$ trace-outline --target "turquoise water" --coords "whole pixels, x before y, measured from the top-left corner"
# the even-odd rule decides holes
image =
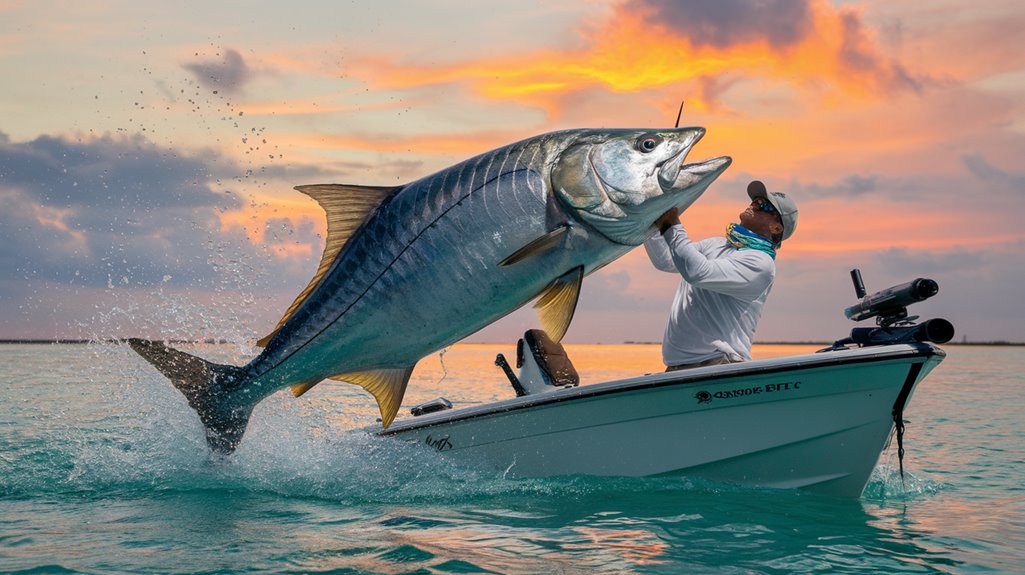
[[[947,360],[920,386],[907,411],[905,481],[900,480],[894,448],[885,452],[862,499],[838,499],[797,492],[748,489],[681,478],[620,479],[572,477],[513,481],[489,470],[453,466],[413,446],[371,439],[352,429],[372,423],[377,413],[371,397],[345,384],[323,384],[299,401],[276,394],[259,407],[242,448],[226,462],[207,457],[198,421],[168,383],[125,348],[109,345],[0,345],[0,572],[25,573],[1009,573],[1025,571],[1025,348],[950,346]],[[497,346],[458,346],[424,361],[413,376],[408,405],[443,394],[460,406],[507,397],[512,393],[493,364]],[[567,346],[586,383],[658,369],[656,346]],[[201,346],[196,352],[217,360],[240,361],[249,350],[229,346]],[[807,348],[755,347],[756,357],[802,352]]]

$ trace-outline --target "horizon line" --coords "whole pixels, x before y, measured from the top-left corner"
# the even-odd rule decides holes
[[[0,338],[0,345],[35,344],[78,344],[101,343],[117,343],[126,341],[128,338]],[[951,346],[969,345],[980,346],[1025,346],[1025,341],[989,340],[961,340],[936,345]],[[209,338],[203,339],[187,339],[173,338],[156,340],[166,344],[186,344],[225,345],[233,342],[226,339]],[[833,345],[832,341],[802,340],[796,341],[755,341],[752,345]],[[661,345],[661,341],[638,341],[628,340],[620,342],[584,342],[566,343],[563,345]],[[509,342],[474,342],[460,341],[451,345],[509,345]]]

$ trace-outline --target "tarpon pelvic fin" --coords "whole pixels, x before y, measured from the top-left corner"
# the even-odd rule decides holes
[[[556,279],[543,290],[533,307],[539,310],[539,318],[543,328],[554,342],[559,342],[566,333],[574,315],[584,275],[584,266],[579,266]]]
[[[388,368],[364,371],[333,376],[330,379],[354,384],[364,388],[374,396],[378,403],[382,418],[382,427],[387,428],[395,418],[414,366],[405,368]],[[310,382],[293,385],[291,391],[295,397],[299,397],[319,382]]]
[[[160,342],[133,338],[128,340],[129,346],[143,357],[172,382],[175,387],[185,396],[189,404],[198,414],[206,432],[206,439],[211,450],[227,455],[236,449],[245,431],[253,405],[228,403],[230,393],[242,379],[242,370],[234,366],[217,364],[168,347]]]
[[[265,347],[277,332],[318,286],[346,242],[380,204],[402,187],[385,187],[336,184],[300,185],[294,188],[316,200],[325,211],[327,218],[327,235],[324,251],[317,271],[307,286],[296,298],[272,332],[258,341],[257,346]]]

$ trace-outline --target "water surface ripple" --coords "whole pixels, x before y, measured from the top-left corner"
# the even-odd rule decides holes
[[[894,448],[885,452],[862,499],[827,498],[801,492],[749,489],[685,478],[562,478],[511,480],[494,471],[455,466],[417,447],[370,438],[357,430],[377,417],[373,399],[357,388],[328,382],[298,401],[279,393],[259,406],[244,444],[232,458],[218,461],[207,455],[199,422],[167,382],[124,347],[111,345],[0,345],[0,572],[13,573],[794,573],[1006,573],[1025,572],[1025,348],[949,346],[947,360],[920,387],[907,411],[905,478],[899,476]],[[461,406],[510,397],[513,392],[493,363],[495,353],[512,354],[511,346],[459,345],[426,360],[416,369],[407,405],[442,395]],[[567,348],[586,383],[658,370],[658,346],[571,346]],[[200,346],[194,351],[215,360],[238,361],[249,351],[231,346]],[[755,357],[800,353],[808,348],[756,345]]]

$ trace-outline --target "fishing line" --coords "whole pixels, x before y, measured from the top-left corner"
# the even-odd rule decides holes
[[[443,349],[439,352],[439,359],[440,365],[442,369],[442,375],[440,379],[436,383],[436,385],[440,385],[447,377],[448,374],[446,366],[445,367],[444,357],[447,352],[451,347],[450,346]]]

